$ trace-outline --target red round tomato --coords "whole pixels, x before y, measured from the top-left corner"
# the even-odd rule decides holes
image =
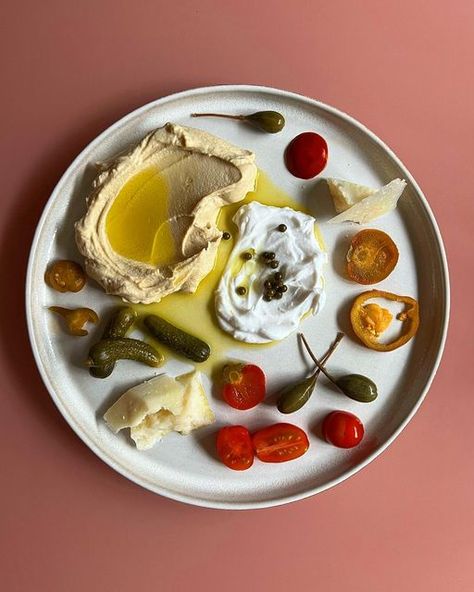
[[[253,435],[252,440],[257,457],[264,462],[283,462],[295,459],[303,455],[309,449],[309,441],[305,432],[298,427],[287,423],[278,423],[260,430]]]
[[[285,153],[285,159],[287,168],[294,176],[304,179],[309,179],[314,177],[320,173],[326,166],[328,158],[328,147],[324,138],[315,132],[304,132],[293,139],[288,146]]]
[[[251,439],[248,429],[242,426],[236,425],[221,428],[217,436],[217,453],[222,462],[231,469],[236,470],[245,470],[252,466],[254,458],[254,453]]]
[[[359,418],[349,412],[339,411],[334,411],[327,415],[323,422],[322,430],[324,436],[327,441],[335,446],[342,448],[352,448],[360,443],[364,435],[364,428],[362,423]]]
[[[266,380],[264,372],[257,366],[250,364],[233,364],[225,366],[223,374],[224,384],[222,395],[225,401],[232,407],[241,410],[246,410],[255,406],[264,399],[266,390]]]

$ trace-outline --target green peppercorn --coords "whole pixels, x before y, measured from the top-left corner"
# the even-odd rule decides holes
[[[279,261],[277,260],[273,260],[270,262],[270,266],[273,270],[274,269],[278,268],[279,264]]]
[[[278,292],[283,293],[287,291],[288,289],[288,288],[285,284],[278,286],[277,289]]]
[[[244,286],[240,286],[236,288],[236,293],[241,296],[245,295],[247,291],[245,287]]]
[[[244,260],[248,261],[252,259],[253,258],[252,253],[248,252],[243,252],[241,256]]]
[[[224,240],[229,240],[231,238],[231,234],[227,231],[222,234],[223,241]]]
[[[272,295],[271,297],[268,293],[264,293],[263,298],[263,300],[268,302],[272,300]]]
[[[264,252],[262,255],[262,256],[265,260],[270,261],[274,259],[275,259],[275,253],[273,252]]]
[[[283,274],[281,272],[277,272],[273,275],[275,282],[280,283],[283,279]]]
[[[285,232],[287,230],[287,226],[285,224],[281,224],[276,228],[281,232]]]
[[[266,280],[264,283],[264,287],[265,289],[269,289],[273,288],[273,282],[269,280]]]
[[[277,291],[274,296],[275,299],[281,299],[283,295],[281,292]]]

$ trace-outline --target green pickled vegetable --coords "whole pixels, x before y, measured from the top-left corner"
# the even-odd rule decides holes
[[[150,315],[144,318],[144,324],[153,336],[159,341],[183,356],[196,362],[204,362],[209,358],[211,351],[209,345],[200,339],[178,328],[161,318],[155,315]]]
[[[123,338],[112,338],[104,339],[93,345],[89,352],[89,356],[85,364],[90,367],[99,367],[114,363],[121,359],[127,359],[137,361],[148,365],[154,367],[161,365],[163,361],[163,356],[153,347],[147,343],[139,340],[122,337]]]
[[[137,316],[136,312],[131,307],[121,307],[114,312],[110,318],[104,330],[102,337],[104,339],[125,337],[127,333],[131,328]],[[113,372],[115,365],[115,361],[101,366],[94,366],[90,367],[89,371],[92,376],[98,378],[106,378]]]
[[[320,371],[343,393],[350,398],[359,402],[371,402],[377,398],[378,394],[377,388],[374,382],[369,378],[363,375],[355,374],[344,375],[338,378],[333,377],[324,367],[318,359],[314,355],[310,347],[303,334],[299,333],[302,341],[310,356]]]
[[[285,127],[285,118],[281,113],[270,110],[256,112],[248,115],[236,115],[212,113],[192,113],[190,117],[217,117],[238,120],[248,122],[268,133],[278,133]]]
[[[299,410],[304,406],[311,396],[314,389],[321,370],[318,368],[314,374],[300,382],[293,385],[289,385],[280,392],[277,404],[278,410],[282,413],[288,414]],[[339,332],[336,339],[322,360],[324,364],[330,357],[337,347],[345,334]]]

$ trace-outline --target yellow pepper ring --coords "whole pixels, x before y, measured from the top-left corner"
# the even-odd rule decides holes
[[[374,350],[383,352],[395,350],[408,342],[417,332],[419,325],[419,306],[416,300],[407,296],[401,296],[388,292],[377,290],[371,290],[362,293],[355,299],[351,309],[350,317],[353,330],[364,345]],[[389,343],[385,344],[378,341],[377,336],[370,332],[364,325],[361,314],[362,308],[367,301],[376,298],[381,298],[405,304],[405,308],[397,317],[403,324],[403,332],[397,339]]]

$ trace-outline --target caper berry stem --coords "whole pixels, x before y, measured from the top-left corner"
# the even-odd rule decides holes
[[[313,361],[316,365],[319,370],[340,390],[341,390],[337,383],[337,380],[329,373],[327,371],[321,363],[316,357],[312,351],[303,333],[299,333],[299,337],[300,337],[308,353]]]
[[[232,119],[237,120],[245,120],[247,116],[241,115],[222,114],[218,113],[191,113],[191,117],[195,118],[200,117],[216,117]]]
[[[336,337],[333,343],[328,350],[324,356],[321,360],[321,364],[324,365],[336,349],[339,344],[344,336],[344,333],[338,332]],[[322,370],[318,367],[315,373],[316,378]],[[308,347],[308,352],[313,360],[314,362],[314,355]],[[305,343],[304,337],[301,333],[303,341],[307,347],[307,341]]]

